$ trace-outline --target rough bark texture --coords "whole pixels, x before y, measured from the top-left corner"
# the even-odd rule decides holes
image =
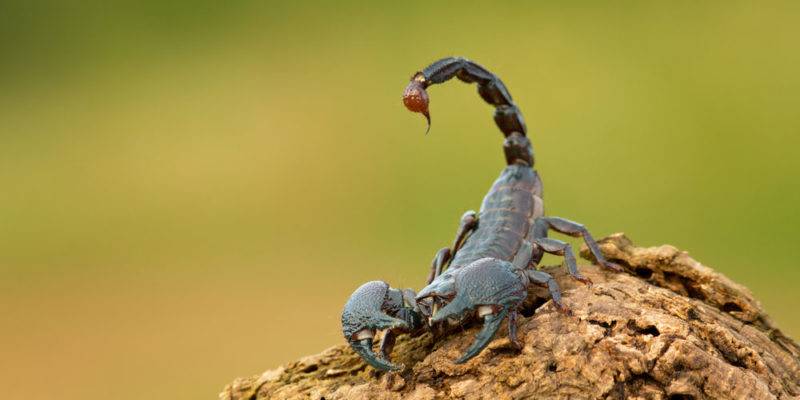
[[[575,314],[569,317],[557,311],[542,289],[532,290],[518,325],[524,348],[518,352],[511,347],[504,327],[486,350],[463,366],[451,363],[471,342],[478,329],[475,325],[434,342],[430,335],[399,339],[392,358],[409,367],[401,373],[377,374],[343,344],[256,376],[235,379],[219,396],[223,400],[299,398],[306,399],[476,399],[480,398],[511,399],[530,398],[745,399],[800,398],[800,347],[774,326],[749,291],[669,245],[638,249],[622,233],[600,241],[604,255],[625,267],[628,273],[612,274],[587,264],[581,270],[595,282],[591,288],[568,279],[560,266],[544,268],[555,276],[565,291],[565,302]]]

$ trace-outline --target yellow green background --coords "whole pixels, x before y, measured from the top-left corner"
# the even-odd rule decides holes
[[[51,399],[212,399],[233,377],[254,374],[343,341],[338,327],[341,308],[351,291],[364,281],[383,278],[398,287],[421,287],[433,252],[451,241],[461,212],[476,207],[503,164],[501,138],[475,88],[456,82],[431,88],[433,128],[426,137],[422,118],[404,111],[399,98],[409,75],[441,56],[464,54],[502,76],[526,117],[543,179],[548,213],[584,222],[597,237],[624,230],[639,245],[673,244],[752,289],[781,328],[794,338],[800,336],[798,246],[800,183],[800,5],[796,2],[504,2],[299,3],[297,2],[194,1],[89,2],[25,1],[0,3],[0,386],[4,398]]]

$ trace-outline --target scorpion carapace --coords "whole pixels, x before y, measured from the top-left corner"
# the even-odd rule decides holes
[[[499,78],[478,64],[460,57],[448,57],[435,62],[413,76],[403,95],[403,102],[409,110],[421,113],[427,118],[430,127],[429,99],[426,89],[431,85],[445,82],[454,77],[468,83],[476,82],[481,98],[495,107],[494,120],[505,137],[504,148],[507,165],[484,198],[479,213],[468,211],[462,217],[453,244],[438,251],[433,260],[425,287],[416,295],[411,289],[397,290],[382,281],[369,282],[356,289],[346,304],[342,315],[343,335],[350,345],[368,363],[379,370],[396,370],[404,368],[388,360],[397,334],[404,333],[415,335],[428,330],[442,331],[448,324],[476,317],[483,320],[483,325],[474,342],[455,363],[463,363],[479,354],[492,339],[506,317],[509,322],[509,338],[514,345],[520,346],[516,333],[518,310],[527,295],[528,286],[534,284],[547,287],[554,303],[562,312],[570,313],[562,301],[558,284],[550,275],[536,268],[544,253],[563,256],[567,270],[572,278],[587,284],[592,283],[578,271],[574,253],[569,243],[546,237],[549,230],[582,238],[598,263],[614,271],[621,271],[620,267],[605,260],[592,236],[583,225],[561,218],[544,216],[541,180],[534,168],[534,156],[522,115],[505,86]],[[373,349],[373,340],[378,330],[384,330],[379,356]]]

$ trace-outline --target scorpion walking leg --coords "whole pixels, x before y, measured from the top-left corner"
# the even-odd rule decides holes
[[[433,260],[428,278],[427,279],[427,284],[429,284],[442,273],[444,268],[454,255],[449,247],[446,247],[439,250]],[[430,315],[434,314],[441,308],[441,300],[434,298],[430,300],[429,308]],[[444,327],[440,325],[431,326],[431,331],[435,338],[437,338],[444,334]]]
[[[446,247],[439,250],[433,259],[430,272],[426,283],[429,284],[442,273],[447,264],[456,254],[463,244],[467,236],[477,227],[478,221],[478,217],[475,211],[469,210],[461,218],[459,227],[452,247]]]
[[[583,276],[578,270],[575,256],[572,250],[571,245],[560,240],[541,237],[532,239],[533,244],[545,252],[552,254],[563,256],[566,264],[568,272],[572,278],[589,285],[592,284],[591,280]]]
[[[566,314],[570,315],[571,311],[562,303],[560,287],[551,275],[545,272],[533,269],[526,270],[526,274],[531,282],[548,288],[553,301],[559,310]]]
[[[444,268],[447,264],[453,257],[453,253],[449,247],[444,247],[437,252],[432,262],[429,274],[426,280],[427,284],[429,284],[437,277],[441,274]]]
[[[446,247],[439,250],[433,259],[430,272],[426,283],[429,284],[442,273],[449,262],[463,245],[467,237],[478,226],[478,217],[476,211],[470,210],[462,215],[457,233],[453,243],[452,247]],[[440,299],[432,299],[431,310],[431,315],[436,314],[442,305]],[[435,325],[432,330],[434,337],[444,334],[445,330],[445,325]]]
[[[519,313],[515,310],[509,313],[508,326],[509,338],[513,346],[519,349],[523,348],[518,339],[517,332],[517,326],[516,321]]]
[[[539,225],[535,229],[535,233],[534,237],[546,237],[548,229],[552,229],[558,232],[575,237],[582,237],[590,251],[601,266],[617,272],[624,270],[619,265],[607,261],[602,254],[597,244],[589,232],[584,225],[559,217],[542,217],[535,222]]]

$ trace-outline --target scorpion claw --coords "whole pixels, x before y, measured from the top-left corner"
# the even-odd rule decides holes
[[[420,311],[415,305],[409,305],[406,299],[414,296],[390,287],[384,281],[372,281],[366,283],[354,291],[347,303],[342,314],[342,329],[344,336],[354,351],[358,354],[369,364],[379,370],[396,370],[403,369],[402,365],[393,364],[373,351],[373,340],[378,330],[383,330],[395,332],[410,332],[416,330],[422,325]]]
[[[352,349],[364,359],[368,364],[377,369],[387,371],[395,371],[405,369],[403,364],[398,365],[378,356],[373,350],[373,338],[366,338],[361,340],[349,340],[349,343]]]
[[[512,263],[492,258],[483,258],[466,266],[441,275],[419,293],[417,299],[431,297],[447,301],[447,304],[431,317],[431,324],[451,320],[459,320],[473,312],[484,319],[484,324],[475,341],[456,362],[461,364],[478,355],[491,341],[508,313],[518,307],[527,296],[526,281]]]
[[[509,311],[505,308],[498,313],[485,316],[483,327],[480,332],[476,335],[476,339],[470,346],[462,356],[455,361],[456,364],[463,364],[480,353],[491,341]]]

